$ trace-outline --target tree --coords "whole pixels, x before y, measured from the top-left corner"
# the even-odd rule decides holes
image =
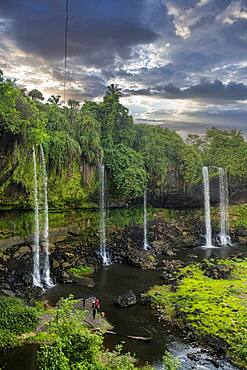
[[[107,149],[105,149],[104,154],[104,160],[111,177],[114,186],[115,192],[124,196],[133,198],[138,196],[142,196],[147,184],[147,174],[144,167],[144,162],[141,154],[126,146],[122,144],[116,145],[109,145]]]
[[[52,96],[48,99],[48,103],[49,102],[56,105],[60,105],[60,100],[61,96],[59,95],[50,95]]]
[[[104,97],[104,101],[106,101],[110,99],[112,99],[118,102],[119,102],[120,97],[122,97],[122,93],[120,87],[119,89],[118,85],[110,84],[112,85],[107,86],[107,90],[105,95]]]
[[[44,99],[44,98],[42,94],[39,90],[35,89],[31,90],[28,94],[29,98],[30,96],[32,100],[36,100],[40,101],[39,100],[43,101]]]
[[[3,72],[0,68],[0,83],[4,81]]]

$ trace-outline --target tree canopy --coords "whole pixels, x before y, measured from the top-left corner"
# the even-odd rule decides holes
[[[81,193],[80,205],[84,204],[89,199],[95,199],[97,190],[97,170],[99,163],[105,163],[110,190],[114,196],[129,199],[142,196],[145,188],[156,189],[164,189],[170,169],[176,171],[186,183],[193,184],[201,181],[201,169],[203,165],[222,167],[238,182],[247,178],[247,144],[241,132],[234,130],[219,130],[215,128],[208,129],[205,136],[189,135],[186,142],[174,131],[154,125],[135,124],[128,110],[121,102],[121,90],[115,85],[109,85],[101,102],[86,101],[81,106],[77,100],[69,99],[67,105],[61,104],[59,95],[52,95],[46,102],[41,92],[35,89],[27,93],[17,87],[15,82],[5,79],[0,71],[0,138],[1,146],[0,202],[10,184],[21,185],[28,194],[32,194],[32,164],[30,160],[33,146],[43,145],[45,152],[52,195],[60,192],[56,191],[58,184],[57,177],[61,177],[60,187],[69,191],[70,197],[66,194],[66,199],[73,203],[73,197],[78,200],[78,194]],[[90,179],[85,186],[85,175]]]

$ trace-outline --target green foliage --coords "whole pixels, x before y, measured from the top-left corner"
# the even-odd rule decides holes
[[[206,138],[207,142],[207,147],[206,151],[205,156],[206,163],[216,165],[214,166],[223,167],[227,170],[228,174],[238,179],[245,178],[247,175],[246,160],[247,162],[247,145],[241,133],[241,132],[235,130],[225,131],[218,130],[214,128],[207,131],[207,134]]]
[[[21,341],[16,334],[8,330],[4,330],[0,329],[0,351],[5,351],[3,350],[14,348],[20,345],[21,345],[22,342]]]
[[[195,145],[185,145],[183,149],[183,165],[182,170],[185,180],[189,183],[198,183],[202,178],[202,171],[203,161],[202,154]]]
[[[185,143],[176,132],[158,126],[144,125],[135,125],[128,109],[121,104],[121,90],[115,85],[109,85],[101,103],[86,101],[81,108],[78,101],[69,99],[67,107],[60,104],[60,96],[52,96],[44,104],[42,93],[34,89],[26,95],[24,90],[18,89],[14,82],[7,80],[0,73],[0,164],[1,168],[0,183],[0,203],[29,207],[32,205],[32,163],[30,157],[33,146],[43,145],[46,155],[46,162],[50,188],[49,201],[53,207],[60,208],[64,205],[72,207],[89,207],[96,198],[98,183],[95,174],[99,163],[105,162],[108,172],[108,189],[112,198],[123,200],[131,199],[142,196],[145,187],[152,188],[154,194],[159,194],[170,185],[170,174],[187,183],[197,184],[202,180],[201,167],[206,164],[211,167],[210,176],[216,175],[215,167],[225,167],[233,183],[242,181],[247,178],[247,145],[241,133],[235,130],[225,131],[210,129],[203,138],[197,135],[190,135]],[[38,167],[40,162],[39,153],[37,148],[37,159]]]
[[[179,168],[181,160],[181,151],[184,145],[183,141],[179,135],[172,131],[162,128],[158,126],[138,125],[137,129],[136,142],[135,144],[137,149],[141,152],[145,162],[145,167],[149,175],[150,187],[161,187],[165,182],[169,168],[173,167],[177,167]]]
[[[44,98],[42,94],[39,90],[35,89],[31,90],[28,94],[28,96],[29,96],[34,100],[44,100]]]
[[[147,183],[147,174],[144,168],[144,162],[142,156],[137,152],[132,149],[127,147],[122,144],[117,144],[119,145],[111,146],[105,150],[105,162],[108,169],[116,187],[116,191],[124,196],[133,197],[142,196]]]
[[[167,351],[164,355],[163,358],[163,360],[164,370],[178,370],[180,367],[181,363],[179,359],[174,357],[171,353]]]
[[[161,307],[165,318],[175,321],[180,325],[186,325],[198,336],[208,340],[216,346],[223,345],[228,354],[236,364],[247,368],[246,356],[247,340],[247,308],[246,304],[247,290],[246,284],[247,274],[247,261],[236,260],[236,261],[227,260],[220,262],[230,264],[233,269],[229,279],[224,279],[216,280],[205,276],[203,271],[199,265],[191,265],[182,269],[179,275],[182,280],[176,292],[171,292],[170,286],[158,286],[153,288],[149,291],[149,295],[153,298],[154,303]]]
[[[79,278],[86,274],[92,274],[94,270],[93,267],[85,265],[80,265],[76,267],[71,267],[69,270],[70,273],[75,277]]]
[[[78,140],[82,149],[82,154],[85,159],[91,164],[97,164],[102,157],[101,136],[101,126],[97,116],[97,107],[91,103],[86,102],[83,107],[81,113],[79,113],[77,117],[78,135]]]
[[[17,298],[7,297],[0,297],[0,330],[7,330],[11,332],[17,334],[21,334],[33,330],[37,326],[38,322],[37,312],[34,308],[25,306],[25,305],[21,300]]]
[[[83,324],[84,312],[80,310],[75,310],[74,305],[75,302],[71,298],[60,301],[56,317],[49,327],[49,334],[52,339],[49,343],[41,344],[40,350],[38,354],[38,368],[42,370],[87,370],[114,370],[131,370],[135,368],[129,360],[129,355],[121,355],[121,349],[117,348],[114,352],[105,351],[103,347],[103,337],[98,333],[92,332]]]
[[[0,350],[4,350],[8,349],[13,348],[22,344],[22,340],[20,337],[21,334],[32,331],[36,327],[38,323],[38,311],[34,308],[26,306],[23,301],[17,298],[7,297],[0,297]]]

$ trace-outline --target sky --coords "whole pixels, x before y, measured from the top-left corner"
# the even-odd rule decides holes
[[[69,0],[68,46],[66,97],[81,101],[93,99],[99,101],[110,83],[118,84],[123,93],[122,104],[126,105],[137,122],[163,125],[175,130],[184,137],[189,133],[204,133],[209,126],[224,129],[237,128],[247,136],[247,0]],[[63,95],[64,61],[65,0],[0,0],[0,66],[6,77],[17,79],[17,84],[31,89],[36,88],[42,91],[45,97],[55,94]]]

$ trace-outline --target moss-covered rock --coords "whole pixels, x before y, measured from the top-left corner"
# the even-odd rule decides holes
[[[207,341],[210,344],[225,351],[237,365],[247,369],[247,306],[246,302],[247,296],[247,260],[225,260],[217,263],[218,265],[229,266],[231,271],[227,278],[217,280],[207,276],[198,264],[190,265],[181,269],[177,275],[179,283],[174,290],[170,285],[156,286],[149,291],[148,295],[152,297],[154,305],[159,307],[161,317],[187,329],[191,333],[197,337]]]

